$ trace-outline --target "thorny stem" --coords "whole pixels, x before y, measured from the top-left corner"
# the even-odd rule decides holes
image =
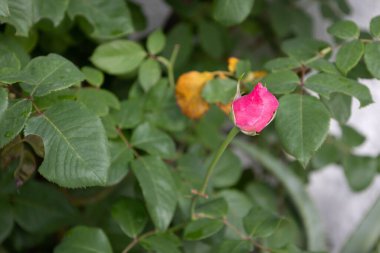
[[[216,166],[222,155],[228,146],[234,138],[239,132],[240,131],[237,127],[233,127],[228,134],[226,138],[221,145],[214,156],[212,161],[208,168],[207,169],[206,175],[203,182],[202,186],[198,194],[193,197],[191,204],[191,208],[190,210],[192,219],[194,219],[195,204],[199,196],[205,196],[205,194],[209,181]]]

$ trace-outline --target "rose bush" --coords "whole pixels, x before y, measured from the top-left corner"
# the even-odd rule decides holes
[[[78,253],[85,252],[232,253],[271,252],[276,253],[329,252],[326,235],[314,204],[305,189],[310,173],[332,163],[342,165],[349,185],[353,191],[361,191],[371,184],[379,169],[378,158],[359,155],[353,150],[364,142],[364,135],[348,125],[353,98],[358,100],[363,108],[373,102],[369,89],[360,82],[361,78],[380,78],[380,17],[374,17],[366,30],[362,30],[353,22],[343,18],[351,8],[345,1],[309,1],[319,7],[322,15],[333,24],[327,30],[335,40],[332,44],[312,38],[313,21],[300,1],[234,0],[193,1],[165,0],[171,11],[161,27],[150,28],[146,13],[160,11],[150,2],[115,0],[0,0],[0,252],[33,252]],[[340,252],[375,252],[380,235],[378,214],[380,205],[376,202]],[[336,121],[342,130],[342,136],[330,135],[328,129],[331,120]],[[255,137],[239,134],[241,130]],[[240,91],[235,99],[237,83]]]

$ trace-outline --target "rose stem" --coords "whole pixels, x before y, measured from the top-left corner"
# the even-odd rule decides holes
[[[233,127],[228,134],[226,138],[221,145],[214,156],[212,161],[208,168],[207,167],[207,172],[205,177],[200,191],[199,194],[195,195],[193,198],[191,205],[191,217],[194,218],[194,214],[196,199],[197,201],[198,196],[202,196],[204,195],[208,185],[209,181],[216,166],[222,155],[228,146],[234,138],[240,131],[237,127]]]

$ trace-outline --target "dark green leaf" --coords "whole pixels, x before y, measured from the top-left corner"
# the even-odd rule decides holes
[[[6,34],[0,34],[0,48],[14,53],[17,57],[21,64],[21,67],[25,66],[29,61],[30,60],[30,56],[21,44],[14,36],[4,35]]]
[[[269,211],[258,206],[254,206],[247,215],[243,219],[245,231],[252,237],[255,238],[257,237],[262,238],[268,237],[273,234],[281,222],[281,218],[278,217],[274,214]]]
[[[277,58],[269,61],[265,64],[265,68],[273,72],[288,70],[294,69],[300,67],[301,65],[298,61],[293,58],[289,57],[283,57],[281,58]]]
[[[276,129],[279,135],[282,144],[287,152],[296,157],[299,162],[305,167],[314,153],[323,143],[328,133],[330,117],[326,107],[317,99],[313,97],[295,94],[281,97],[280,102],[280,106],[276,118]]]
[[[118,127],[123,128],[121,129],[133,128],[140,124],[143,118],[144,99],[135,98],[134,99],[130,99],[122,101],[120,106],[120,110],[116,111],[113,112],[112,115]]]
[[[365,53],[364,58],[368,71],[372,74],[374,78],[380,79],[380,63],[378,59],[380,58],[380,42],[374,42],[366,45]]]
[[[355,147],[361,145],[365,140],[365,136],[364,136],[356,130],[354,128],[347,126],[341,126],[342,132],[342,136],[341,141],[346,145],[350,147]]]
[[[112,93],[108,91],[103,89],[87,88],[83,88],[78,90],[76,94],[78,101],[82,103],[87,106],[87,108],[94,112],[97,116],[106,116],[109,112],[109,108],[120,109],[120,103],[116,96]]]
[[[336,92],[342,93],[347,95],[356,97],[359,100],[362,107],[372,103],[373,101],[369,89],[365,86],[351,79],[336,75],[322,73],[318,74],[312,76],[306,80],[305,85],[308,88],[314,91],[327,98],[329,98],[330,94]]]
[[[75,0],[70,2],[68,8],[68,14],[72,20],[77,16],[84,17],[92,27],[90,35],[95,38],[104,39],[111,39],[120,37],[132,33],[134,30],[130,12],[123,0],[114,0],[111,2],[107,0],[94,0],[90,1],[84,0]]]
[[[2,243],[8,236],[11,232],[13,228],[13,223],[14,223],[13,219],[13,215],[11,206],[7,201],[6,199],[0,199],[0,228],[1,226],[0,235],[0,243]]]
[[[28,120],[25,130],[25,135],[33,134],[39,136],[43,139],[45,150],[45,155],[44,160],[39,169],[39,172],[50,181],[54,182],[62,186],[70,188],[100,185],[105,185],[107,181],[110,162],[108,151],[106,135],[101,120],[84,106],[78,103],[69,101],[65,101],[54,105],[42,114]],[[86,143],[82,140],[86,137]]]
[[[176,60],[175,67],[180,67],[184,65],[189,59],[192,53],[194,45],[193,44],[193,35],[190,24],[184,23],[179,23],[170,31],[167,38],[167,42],[164,50],[163,55],[168,58],[170,57],[176,44],[180,49]]]
[[[68,231],[66,235],[63,239],[61,243],[54,249],[54,253],[74,253],[72,252],[81,253],[112,253],[113,251],[109,241],[105,233],[101,229],[82,226],[77,226]]]
[[[2,114],[7,108],[8,106],[8,93],[7,89],[0,87],[0,119]]]
[[[148,211],[157,229],[161,230],[165,230],[170,223],[175,211],[177,200],[177,193],[174,181],[167,166],[157,157],[152,157],[142,157],[132,162],[132,169],[138,180],[144,196]]]
[[[231,224],[244,233],[243,223],[243,219],[248,213],[252,206],[252,202],[245,193],[239,191],[234,189],[227,190],[223,190],[218,194],[225,199],[228,204],[228,210],[227,219]],[[227,226],[225,233],[225,238],[235,239],[239,239],[240,237],[236,235],[236,231],[228,227]]]
[[[32,1],[24,0],[9,0],[8,3],[9,11],[10,15],[6,16],[0,17],[0,21],[7,23],[15,27],[16,31],[16,35],[27,37],[29,33],[30,28],[36,23],[40,20],[46,18],[50,19],[56,27],[63,19],[69,0],[59,0],[52,2],[53,1],[37,0]]]
[[[350,96],[340,93],[332,93],[329,99],[326,99],[322,97],[322,102],[326,105],[330,112],[332,117],[338,121],[339,123],[343,124],[347,122],[351,115],[351,105],[352,99]]]
[[[148,111],[156,111],[159,109],[165,108],[165,106],[173,95],[173,91],[169,88],[168,80],[163,78],[146,94],[146,100],[144,105],[144,109]]]
[[[133,132],[131,139],[131,144],[135,147],[144,150],[152,155],[158,155],[166,158],[173,157],[175,150],[175,145],[172,139],[164,132],[152,126],[148,123],[144,123],[136,128]]]
[[[25,124],[30,115],[32,108],[32,102],[29,100],[23,99],[17,102],[16,102],[10,106],[2,113],[0,111],[0,148],[1,148],[8,143],[18,135],[24,127]]]
[[[292,219],[288,217],[286,219],[282,219],[281,221],[274,232],[270,237],[266,238],[266,246],[269,248],[278,248],[283,247],[292,243],[299,241],[301,236],[300,233],[301,233],[297,223]],[[293,253],[295,252],[290,252]]]
[[[216,219],[201,218],[190,222],[185,228],[184,233],[184,239],[187,240],[201,240],[209,237],[213,235],[219,231],[223,228],[224,224],[222,220]]]
[[[46,56],[40,56],[35,58],[27,64],[27,66],[18,73],[8,77],[4,82],[9,83],[22,82],[22,87],[25,91],[29,92],[31,96],[43,96],[49,94],[50,92],[57,91],[64,89],[79,83],[85,78],[82,72],[72,63],[60,55],[54,54],[50,54]]]
[[[81,68],[82,73],[85,75],[85,78],[88,83],[96,87],[100,87],[103,83],[104,81],[104,77],[103,72],[99,71],[98,69],[87,66]]]
[[[115,41],[108,42],[101,45],[96,48],[90,59],[93,64],[99,68],[110,74],[119,75],[126,74],[132,72],[136,70],[145,57],[146,53],[140,45],[135,42],[130,41],[126,40],[113,40]]]
[[[236,92],[236,85],[237,85],[236,81],[228,78],[223,79],[219,78],[217,78],[209,81],[202,91],[202,96],[207,102],[211,103],[215,103],[220,102],[224,104],[227,104],[232,101]]]
[[[253,246],[251,242],[246,240],[223,240],[223,241],[218,247],[217,251],[214,252],[223,253],[248,253],[252,252],[253,248]]]
[[[335,65],[328,61],[328,60],[322,58],[317,60],[307,63],[307,66],[314,69],[319,71],[322,72],[333,74],[340,74]]]
[[[138,77],[139,81],[142,86],[142,88],[146,91],[150,90],[159,80],[161,77],[161,69],[160,64],[155,60],[150,58],[148,59],[147,59],[140,65],[139,70]]]
[[[214,23],[204,21],[200,23],[198,27],[199,31],[199,38],[201,46],[204,51],[204,52],[208,54],[214,58],[219,58],[223,56],[224,50],[223,38],[219,27]]]
[[[117,222],[125,234],[132,238],[134,238],[140,234],[144,228],[148,220],[147,214],[144,205],[142,201],[135,199],[127,198],[123,198],[113,205],[112,210],[112,215],[113,219]]]
[[[272,73],[264,77],[262,81],[269,91],[276,94],[283,94],[290,93],[296,89],[300,82],[300,80],[298,76],[295,72],[291,71],[287,70],[289,71],[283,71]]]
[[[181,245],[181,243],[179,239],[173,234],[165,233],[161,233],[163,234],[156,234],[152,236],[145,238],[141,241],[141,245],[150,252],[161,253],[178,253],[182,252],[178,249]]]
[[[133,152],[131,148],[130,148],[124,143],[120,141],[110,141],[109,143],[109,147],[111,155],[111,164],[109,170],[108,178],[107,181],[107,185],[113,185],[119,183],[127,174],[129,170],[129,166],[128,165],[133,159]]]
[[[226,150],[223,154],[215,168],[213,176],[212,185],[219,188],[228,187],[232,186],[237,183],[240,178],[243,171],[242,165],[240,160],[235,154],[230,151]],[[212,161],[208,159],[207,164],[208,164]]]
[[[363,43],[359,40],[354,40],[342,45],[337,54],[336,59],[336,64],[339,70],[346,75],[348,72],[358,64],[364,52],[364,47]]]
[[[147,42],[147,48],[149,52],[150,53],[154,55],[159,53],[164,49],[166,42],[166,38],[162,30],[157,30],[155,31],[149,35]]]
[[[275,212],[277,209],[278,202],[276,194],[276,192],[267,184],[259,182],[252,182],[247,185],[245,189],[247,193],[251,198],[254,202],[257,205],[268,210]]]
[[[240,78],[247,75],[251,72],[251,61],[249,60],[239,60],[236,66],[236,71],[235,76],[238,78]]]
[[[360,32],[359,28],[354,22],[347,20],[342,20],[344,21],[339,21],[335,23],[326,30],[332,35],[338,38],[343,39],[355,39],[359,38]]]
[[[246,19],[250,13],[254,3],[254,0],[214,0],[213,5],[213,17],[219,22],[224,25],[229,26],[234,25],[240,23]]]
[[[5,78],[9,75],[11,75],[17,73],[21,67],[21,64],[15,53],[4,48],[0,48],[0,80],[4,79],[5,76]]]
[[[343,160],[343,165],[346,177],[351,188],[355,191],[360,191],[366,188],[370,185],[374,178],[377,172],[377,161],[375,158],[369,157],[351,155],[347,155]]]
[[[318,151],[315,154],[312,160],[312,164],[315,169],[319,169],[325,167],[325,166],[333,163],[337,163],[341,159],[341,155],[337,145],[332,138],[328,138]]]
[[[370,31],[373,37],[378,38],[380,37],[380,16],[375,16],[377,17],[372,18],[370,22]]]
[[[13,200],[13,210],[14,218],[18,225],[26,231],[30,233],[49,233],[64,225],[70,225],[74,220],[77,214],[64,195],[51,185],[37,182],[31,181],[21,187],[18,194],[14,195]]]
[[[212,216],[217,218],[221,218],[227,215],[228,209],[228,205],[224,198],[218,198],[210,201],[208,201],[200,205],[196,208],[196,213],[204,215]]]

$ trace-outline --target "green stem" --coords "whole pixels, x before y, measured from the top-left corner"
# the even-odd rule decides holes
[[[169,60],[164,57],[161,56],[157,57],[157,60],[163,64],[166,67],[168,76],[169,82],[171,88],[174,89],[175,86],[174,69],[175,62],[177,58],[179,52],[179,48],[180,48],[178,44],[176,44],[173,49],[172,53]]]
[[[195,205],[197,200],[198,196],[201,196],[205,194],[208,184],[215,168],[218,162],[226,149],[231,142],[234,138],[240,131],[237,127],[233,127],[228,134],[226,138],[221,145],[217,151],[211,163],[207,169],[206,175],[203,182],[202,186],[199,192],[199,194],[195,195],[192,201],[191,206],[191,217],[194,218]]]

